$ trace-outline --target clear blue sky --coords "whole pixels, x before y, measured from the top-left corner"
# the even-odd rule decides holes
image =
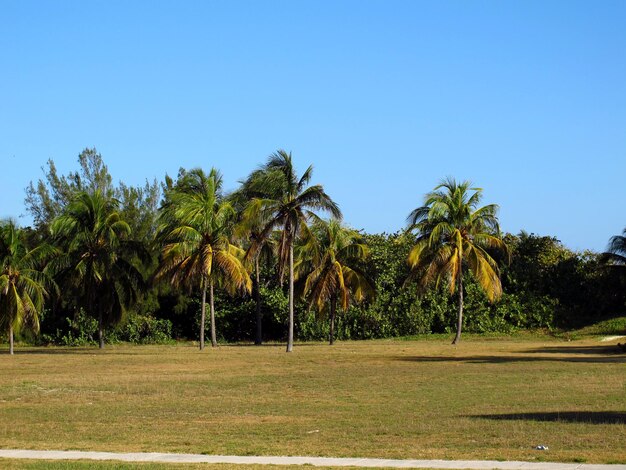
[[[77,168],[76,157],[84,147],[97,147],[115,179],[134,184],[196,166],[220,168],[230,189],[278,148],[290,150],[300,171],[313,162],[314,177],[341,206],[348,224],[372,232],[393,232],[403,227],[406,216],[444,176],[467,179],[484,188],[484,203],[499,203],[502,229],[515,234],[520,230],[555,236],[574,249],[604,250],[608,239],[626,227],[626,2],[622,1],[300,1],[54,1],[0,0],[0,217],[24,214],[24,188],[43,174],[40,169],[50,157],[63,173]]]

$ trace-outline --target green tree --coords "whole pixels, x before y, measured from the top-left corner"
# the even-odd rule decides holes
[[[26,190],[25,204],[28,211],[32,216],[36,227],[44,230],[48,228],[54,218],[60,215],[65,207],[71,202],[78,193],[83,192],[93,193],[97,191],[108,197],[114,196],[114,189],[112,185],[112,178],[101,156],[95,148],[86,148],[78,155],[79,171],[73,171],[66,175],[59,175],[53,160],[48,160],[48,170],[44,171],[45,179],[39,180],[35,185],[31,182]]]
[[[161,193],[159,185],[155,179],[152,183],[146,181],[143,186],[128,186],[121,181],[119,186],[115,191],[116,196],[120,201],[120,212],[122,216],[130,225],[134,240],[141,240],[147,243],[155,239],[158,209]]]
[[[315,305],[320,316],[325,316],[328,312],[330,321],[329,342],[331,346],[334,342],[334,332],[337,303],[343,312],[347,310],[352,300],[360,302],[368,297],[372,297],[374,292],[372,286],[358,266],[362,262],[369,256],[369,248],[363,241],[361,236],[357,231],[344,227],[336,218],[329,221],[318,220],[311,225],[311,236],[298,246],[300,254],[296,272],[297,277],[300,272],[306,272],[303,295],[309,299],[309,306]]]
[[[206,295],[208,289],[209,294],[211,337],[212,346],[217,347],[214,301],[214,287],[217,282],[230,291],[241,290],[250,291],[251,280],[241,260],[243,251],[231,243],[230,238],[232,234],[235,212],[232,206],[222,195],[222,178],[218,171],[213,168],[207,176],[201,169],[195,169],[188,172],[182,172],[177,182],[167,194],[165,203],[161,210],[158,238],[162,245],[160,265],[156,274],[157,280],[169,275],[174,286],[199,286],[202,293],[200,337],[200,349],[204,349],[204,331],[206,315]]]
[[[119,201],[103,193],[98,189],[91,193],[79,192],[75,197],[53,221],[51,227],[52,236],[64,253],[54,261],[54,268],[58,276],[78,293],[78,305],[98,320],[99,349],[104,348],[104,328],[118,323],[131,305],[135,303],[143,283],[140,266],[147,259],[141,244],[130,240],[131,230],[127,222],[121,216],[119,210]]]
[[[261,186],[266,197],[253,199],[251,204],[257,204],[262,214],[261,218],[266,221],[263,229],[260,233],[264,239],[275,229],[280,229],[280,240],[278,245],[279,275],[282,281],[285,269],[288,268],[289,284],[289,308],[287,352],[291,352],[293,348],[294,318],[294,242],[309,220],[318,218],[314,211],[319,210],[327,211],[337,218],[342,217],[338,206],[325,192],[321,185],[308,186],[314,169],[310,165],[299,179],[294,167],[291,154],[283,150],[279,150],[270,156],[266,164],[261,168],[256,177],[256,184]],[[251,252],[255,253],[260,248],[260,242],[253,240]]]
[[[50,253],[50,248],[46,245],[41,245],[30,251],[24,243],[24,237],[22,232],[12,221],[0,223],[0,328],[8,333],[9,341],[9,354],[14,355],[14,333],[19,331],[24,324],[35,332],[39,332],[39,313],[42,309],[44,304],[44,297],[48,295],[46,286],[50,285],[50,280],[43,271],[39,269],[43,257]]]
[[[39,179],[36,183],[31,182],[26,189],[25,203],[28,212],[32,215],[35,227],[41,232],[46,232],[54,218],[61,214],[65,207],[81,192],[93,193],[98,191],[107,197],[114,197],[120,201],[119,210],[122,216],[131,226],[133,237],[138,240],[150,239],[154,237],[156,216],[160,193],[160,186],[155,180],[151,183],[147,181],[143,186],[128,186],[121,181],[116,188],[112,183],[112,178],[100,153],[94,148],[86,148],[78,156],[79,170],[71,171],[66,175],[59,175],[54,160],[48,160],[43,179]]]
[[[463,320],[463,268],[467,266],[491,302],[501,297],[502,291],[498,265],[490,253],[494,251],[507,252],[507,248],[501,237],[497,216],[498,206],[494,204],[478,207],[482,196],[482,188],[472,188],[468,180],[458,184],[453,178],[447,178],[425,196],[423,205],[413,210],[407,219],[410,230],[415,230],[418,236],[416,244],[409,253],[408,261],[412,271],[412,277],[417,277],[422,288],[434,282],[438,285],[442,281],[446,283],[451,294],[458,290],[458,306],[457,329],[453,344],[457,344],[460,339]]]

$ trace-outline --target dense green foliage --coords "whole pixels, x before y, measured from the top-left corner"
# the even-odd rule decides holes
[[[359,247],[357,256],[336,256],[339,245],[329,250],[321,237],[323,225],[314,211],[324,209],[339,215],[337,207],[319,185],[309,186],[311,167],[298,180],[289,154],[277,154],[251,176],[233,196],[221,195],[217,172],[202,175],[206,183],[213,177],[213,195],[194,206],[190,178],[201,173],[181,169],[178,178],[132,187],[121,182],[116,187],[96,149],[86,149],[79,157],[80,170],[61,177],[51,160],[44,179],[27,187],[26,205],[34,220],[34,227],[20,230],[23,253],[49,245],[48,254],[54,253],[47,270],[53,272],[58,294],[53,289],[37,311],[41,333],[35,336],[27,327],[19,333],[23,341],[72,345],[97,344],[100,330],[105,341],[166,342],[175,339],[200,339],[203,294],[211,279],[216,287],[213,298],[217,341],[286,341],[289,321],[289,289],[283,279],[288,272],[290,246],[295,245],[294,337],[301,340],[329,339],[328,311],[334,298],[338,302],[333,335],[338,339],[362,339],[453,332],[458,314],[458,289],[451,295],[450,283],[425,283],[420,287],[411,277],[410,255],[426,231],[373,234],[346,231]],[[506,255],[495,252],[489,266],[500,275],[502,292],[497,302],[473,269],[464,269],[461,275],[464,307],[463,329],[469,332],[511,332],[518,329],[569,329],[616,317],[626,311],[626,277],[623,236],[613,237],[607,254],[570,251],[554,237],[523,233],[502,237],[508,248]],[[340,264],[359,274],[360,286],[335,276]],[[228,282],[235,271],[247,290],[254,281],[253,294],[241,292],[241,282]],[[196,216],[200,207],[209,207],[205,220]],[[309,243],[317,231],[318,241],[317,254]],[[208,260],[220,269],[206,271]],[[6,320],[0,335],[7,336]],[[358,288],[374,291],[366,296]],[[43,270],[42,262],[32,269]],[[207,249],[217,253],[208,258]],[[349,302],[351,296],[363,302]],[[192,245],[199,247],[195,257]]]
[[[104,328],[117,324],[123,317],[126,310],[135,303],[144,283],[141,262],[145,258],[142,243],[131,239],[131,228],[118,211],[119,202],[97,189],[93,192],[79,191],[62,210],[61,214],[53,220],[50,229],[52,240],[60,249],[61,254],[52,261],[51,265],[59,280],[66,288],[65,292],[73,294],[64,300],[72,304],[75,309],[82,309],[98,320],[99,347],[104,348]]]

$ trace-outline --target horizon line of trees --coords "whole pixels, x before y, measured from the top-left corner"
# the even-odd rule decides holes
[[[177,176],[135,187],[114,183],[97,149],[86,149],[78,156],[79,170],[61,176],[50,159],[44,179],[28,185],[25,202],[35,226],[19,229],[13,221],[0,222],[0,335],[5,334],[12,354],[15,334],[34,343],[97,344],[102,349],[106,341],[163,342],[178,338],[197,339],[201,350],[205,347],[206,317],[212,347],[220,340],[242,341],[286,340],[288,353],[296,336],[301,339],[372,338],[456,331],[453,343],[459,342],[462,329],[477,332],[506,332],[521,328],[571,328],[623,313],[626,306],[626,232],[611,239],[606,253],[572,252],[554,238],[521,232],[517,235],[500,233],[495,203],[480,207],[482,190],[448,177],[424,197],[423,204],[409,214],[406,229],[394,234],[366,234],[343,225],[340,208],[319,184],[311,184],[313,166],[298,176],[290,153],[279,150],[229,194],[224,193],[219,170],[180,169]]]

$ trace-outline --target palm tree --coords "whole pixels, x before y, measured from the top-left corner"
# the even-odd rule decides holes
[[[217,347],[214,301],[214,287],[216,282],[220,282],[230,291],[238,290],[250,291],[251,280],[242,262],[244,252],[230,242],[235,213],[231,204],[223,198],[221,193],[222,179],[218,171],[213,168],[207,176],[201,169],[195,169],[182,175],[167,197],[167,201],[161,210],[158,238],[163,245],[161,253],[161,262],[156,274],[157,279],[170,275],[172,284],[176,286],[185,285],[191,287],[198,284],[202,292],[200,339],[200,350],[204,349],[204,328],[206,316],[206,295],[208,290],[209,296],[212,347]]]
[[[298,178],[293,163],[291,153],[279,150],[270,156],[266,164],[257,172],[255,184],[263,188],[264,197],[254,198],[251,203],[258,206],[261,213],[261,219],[265,221],[263,229],[260,233],[263,239],[267,238],[274,229],[280,229],[280,240],[278,245],[279,275],[282,281],[284,277],[285,266],[289,268],[289,316],[287,352],[291,352],[293,348],[294,302],[294,242],[308,221],[317,217],[314,211],[319,210],[327,211],[336,218],[341,218],[341,212],[338,206],[325,192],[321,185],[307,186],[312,176],[313,167],[309,166],[302,176]],[[252,241],[251,253],[255,253],[260,247],[260,241]]]
[[[604,262],[614,266],[626,266],[626,227],[623,231],[622,235],[616,235],[611,238],[606,252],[601,256]]]
[[[460,340],[463,318],[463,268],[467,266],[490,300],[495,301],[501,296],[502,290],[497,263],[489,253],[493,251],[509,252],[500,235],[497,213],[498,206],[494,204],[478,207],[482,196],[482,188],[472,188],[468,180],[458,184],[453,178],[447,178],[425,196],[424,205],[413,210],[407,219],[410,230],[416,230],[418,236],[416,244],[409,253],[408,262],[412,271],[412,277],[419,277],[419,286],[423,288],[435,281],[437,285],[442,281],[446,283],[452,295],[458,289],[458,306],[457,329],[453,344],[457,344]]]
[[[66,206],[61,215],[54,219],[51,225],[51,231],[53,238],[63,250],[63,254],[54,261],[53,267],[59,277],[65,280],[78,291],[79,305],[98,320],[99,349],[104,349],[104,327],[120,322],[127,309],[137,300],[139,290],[143,284],[139,263],[145,261],[146,256],[140,244],[129,239],[131,230],[127,222],[123,220],[118,210],[120,202],[96,190],[92,192],[81,192]]]
[[[600,256],[600,260],[611,275],[615,276],[615,277],[623,288],[624,276],[626,273],[626,228],[622,231],[622,235],[614,235],[610,240],[606,251]]]
[[[262,323],[263,317],[260,290],[260,270],[261,259],[265,260],[265,265],[269,264],[274,256],[274,247],[272,233],[263,231],[267,220],[263,220],[264,214],[260,202],[271,195],[266,192],[268,188],[264,188],[258,181],[261,170],[256,170],[246,180],[241,182],[241,187],[229,196],[237,212],[238,220],[235,229],[238,242],[246,249],[245,262],[252,263],[254,274],[252,281],[252,290],[255,301],[255,314],[256,322],[255,345],[261,345],[263,340]]]
[[[0,328],[8,332],[9,340],[9,354],[14,355],[14,333],[20,331],[22,325],[28,325],[35,333],[39,332],[39,312],[43,309],[44,297],[48,295],[46,288],[50,281],[46,274],[38,268],[43,256],[49,254],[51,250],[47,245],[41,245],[32,250],[28,250],[24,242],[23,234],[12,221],[0,223]]]
[[[369,247],[363,242],[360,234],[356,231],[342,226],[339,220],[332,219],[328,222],[321,220],[315,222],[311,228],[312,238],[300,246],[303,255],[297,267],[297,273],[306,272],[303,295],[309,298],[309,306],[316,305],[319,314],[323,315],[330,309],[329,319],[330,323],[329,342],[331,346],[334,342],[334,330],[337,302],[343,312],[347,310],[352,300],[360,302],[367,297],[373,297],[373,288],[363,273],[356,265],[369,256]]]

